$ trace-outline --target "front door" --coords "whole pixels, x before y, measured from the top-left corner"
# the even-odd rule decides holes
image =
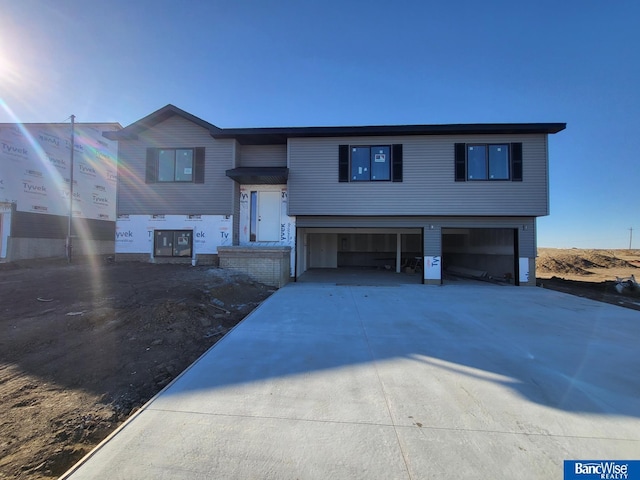
[[[257,220],[257,242],[276,242],[280,240],[280,228],[281,192],[258,191],[257,212],[258,216]]]

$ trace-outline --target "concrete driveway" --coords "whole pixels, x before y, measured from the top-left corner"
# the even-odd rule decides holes
[[[640,312],[537,288],[466,285],[435,287],[412,285],[379,287],[291,284],[277,292],[74,469],[62,477],[73,479],[397,479],[464,478],[525,479],[562,478],[564,459],[639,459],[640,453]]]

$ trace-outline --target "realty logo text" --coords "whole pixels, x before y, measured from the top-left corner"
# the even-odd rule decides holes
[[[630,479],[629,474],[629,465],[626,463],[619,463],[615,461],[600,461],[596,462],[590,461],[575,461],[573,471],[575,478],[594,478],[608,480]]]

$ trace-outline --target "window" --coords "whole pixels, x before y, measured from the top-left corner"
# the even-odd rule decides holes
[[[482,145],[477,145],[473,146],[468,146],[467,155],[467,167],[468,179],[485,180],[487,179],[486,168],[487,170],[486,150],[486,146]]]
[[[193,230],[156,230],[154,233],[154,248],[155,256],[162,257],[192,257],[193,234]]]
[[[502,180],[522,181],[522,143],[512,143],[510,144],[455,144],[455,181]]]
[[[402,145],[362,146],[339,145],[339,182],[377,181],[385,181],[402,182]]]
[[[193,149],[158,149],[158,182],[192,182],[193,174]]]
[[[508,145],[504,144],[498,145],[467,145],[467,170],[468,180],[509,180],[509,164]]]
[[[204,183],[204,148],[147,148],[146,183]]]
[[[356,146],[351,148],[351,171],[350,181],[386,181],[390,180],[390,146]]]

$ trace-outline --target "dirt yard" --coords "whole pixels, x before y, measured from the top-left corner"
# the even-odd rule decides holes
[[[616,277],[629,278],[634,274],[636,281],[640,282],[640,250],[613,250],[540,248],[538,252],[537,267],[537,284],[542,287],[556,290],[633,309],[640,310],[640,290],[626,290],[621,294],[616,291]]]
[[[270,288],[216,268],[136,263],[93,264],[79,260],[70,265],[63,261],[0,265],[0,463],[0,478],[25,479],[55,478],[63,473],[210,347],[260,303],[273,292]]]
[[[25,479],[55,478],[63,473],[211,346],[274,291],[245,277],[214,268],[136,263],[92,264],[78,260],[71,265],[63,261],[0,265],[0,461],[0,478]],[[614,289],[614,277],[640,276],[640,250],[626,251],[539,249],[537,285],[640,310],[640,292],[620,295]]]

